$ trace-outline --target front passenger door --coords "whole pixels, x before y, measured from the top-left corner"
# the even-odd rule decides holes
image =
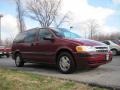
[[[49,29],[40,29],[38,37],[40,37],[38,39],[38,43],[37,47],[39,47],[37,49],[39,60],[43,62],[52,63],[54,59],[55,51],[55,42],[54,37],[52,33]]]

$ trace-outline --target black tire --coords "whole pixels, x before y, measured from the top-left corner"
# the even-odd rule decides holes
[[[112,51],[113,56],[116,56],[118,53],[119,52],[115,49],[110,50]]]
[[[6,57],[9,58],[11,56],[8,54],[6,54]]]
[[[67,52],[62,52],[58,55],[57,60],[57,64],[58,68],[61,73],[68,74],[73,73],[76,69],[75,61],[74,60],[71,54]],[[66,64],[67,66],[65,66],[65,61],[68,63]],[[67,60],[65,60],[61,59],[63,58]],[[63,62],[64,60],[64,64],[63,66]],[[68,69],[65,70],[66,67]],[[70,65],[68,65],[68,64],[69,64]],[[65,69],[63,69],[63,68],[64,68]]]
[[[24,66],[24,62],[22,58],[22,55],[20,54],[16,54],[15,59],[16,68],[17,67],[23,67]]]

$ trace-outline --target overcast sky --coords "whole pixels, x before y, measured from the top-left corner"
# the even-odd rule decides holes
[[[100,26],[102,32],[106,33],[111,33],[115,32],[120,31],[120,0],[63,0],[62,8],[61,9],[61,13],[64,13],[62,14],[69,12],[71,13],[72,20],[70,24],[70,26],[76,27],[80,27],[80,23],[85,22],[87,20],[91,19],[95,19]],[[18,32],[17,28],[16,17],[16,9],[14,3],[10,2],[10,0],[0,0],[0,14],[2,14],[5,16],[2,19],[2,39],[14,37]],[[26,18],[25,23],[26,21],[26,27],[28,28],[37,27],[38,25],[39,24]]]

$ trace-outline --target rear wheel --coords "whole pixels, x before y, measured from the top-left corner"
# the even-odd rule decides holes
[[[15,63],[17,67],[23,67],[24,66],[24,62],[22,58],[21,54],[17,54],[15,58]]]
[[[61,73],[65,73],[66,74],[74,72],[76,68],[74,60],[71,54],[67,52],[61,52],[58,56],[57,60],[57,64],[58,68]]]

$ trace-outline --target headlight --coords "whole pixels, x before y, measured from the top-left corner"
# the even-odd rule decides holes
[[[76,51],[79,52],[87,52],[96,51],[95,47],[91,46],[76,46]]]

